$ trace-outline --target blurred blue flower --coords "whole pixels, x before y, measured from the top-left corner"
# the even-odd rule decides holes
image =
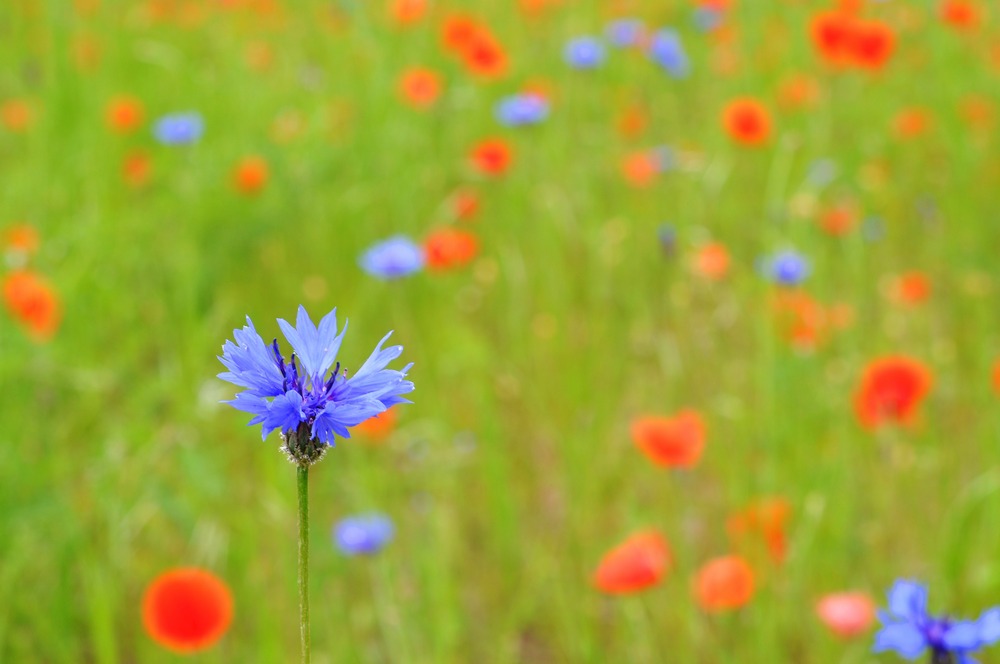
[[[720,27],[724,19],[724,15],[721,9],[711,6],[703,5],[696,8],[693,15],[695,26],[704,32],[710,32]]]
[[[605,49],[603,43],[596,38],[585,36],[572,39],[567,44],[564,51],[564,58],[569,65],[578,69],[593,69],[598,67],[605,61]]]
[[[397,235],[372,246],[361,255],[359,262],[363,270],[373,276],[388,280],[404,277],[419,271],[423,268],[425,260],[424,249],[405,236]]]
[[[955,620],[946,616],[940,618],[929,615],[927,611],[927,588],[922,584],[908,580],[897,580],[888,595],[888,612],[879,611],[879,620],[884,626],[875,636],[874,652],[894,651],[905,659],[914,660],[930,648],[933,662],[951,662],[955,664],[976,664],[969,654],[1000,641],[1000,606],[987,610],[975,621]]]
[[[664,223],[658,228],[657,235],[662,252],[668,257],[674,255],[676,248],[676,242],[677,236],[675,228],[671,224]]]
[[[804,256],[793,250],[786,250],[765,258],[761,264],[762,271],[769,279],[780,285],[787,286],[796,286],[803,282],[809,275],[811,271],[810,263]]]
[[[663,29],[654,34],[649,46],[648,54],[650,58],[664,69],[674,78],[686,78],[690,72],[690,63],[681,43],[677,32],[671,29]]]
[[[333,536],[337,547],[345,554],[350,556],[375,554],[391,541],[394,533],[394,528],[391,520],[383,514],[374,513],[344,518],[335,525]]]
[[[157,120],[153,128],[156,139],[161,143],[167,145],[182,145],[194,143],[202,136],[204,129],[204,122],[202,116],[195,112],[184,112],[164,116]]]
[[[220,360],[229,371],[217,375],[221,379],[247,389],[225,403],[253,415],[249,425],[262,424],[262,439],[277,428],[287,437],[294,432],[309,433],[310,439],[333,446],[336,436],[350,438],[349,428],[358,424],[398,403],[411,403],[400,396],[414,390],[413,383],[404,379],[412,363],[399,370],[386,369],[387,364],[401,355],[403,346],[382,347],[391,334],[387,334],[356,373],[349,379],[339,362],[327,378],[341,345],[347,325],[338,334],[335,310],[325,316],[316,328],[303,306],[299,306],[295,328],[282,318],[277,321],[293,352],[287,361],[280,352],[277,339],[268,347],[256,331],[249,317],[245,327],[233,331],[236,343],[226,340]]]
[[[514,127],[536,124],[546,119],[549,112],[549,104],[544,98],[536,94],[525,93],[510,96],[501,100],[495,108],[495,114],[498,121],[507,126]]]
[[[607,25],[605,33],[609,42],[613,45],[619,48],[625,48],[638,45],[640,42],[645,32],[645,27],[643,22],[639,19],[625,18],[613,21]]]

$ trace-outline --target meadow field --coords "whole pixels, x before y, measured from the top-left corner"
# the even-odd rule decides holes
[[[351,429],[309,472],[312,659],[314,663],[850,664],[902,661],[899,648],[879,648],[874,611],[899,579],[927,584],[930,614],[980,621],[966,651],[923,630],[920,662],[1000,662],[992,608],[1000,601],[1000,5],[981,0],[7,0],[0,4],[0,383],[0,663],[295,662],[299,657],[295,468],[278,449],[283,443],[225,403],[241,389],[219,378],[224,343],[251,318],[264,343],[290,347],[276,319],[294,320],[302,304],[315,322],[334,309],[348,328],[337,360],[352,376],[389,329],[414,388],[404,403]],[[210,640],[188,648],[151,628],[145,596],[154,579],[172,568],[205,569],[231,593],[231,616]],[[359,552],[333,533],[342,519],[371,513],[389,520],[392,535]],[[849,591],[862,608],[840,620],[817,608],[822,599]]]

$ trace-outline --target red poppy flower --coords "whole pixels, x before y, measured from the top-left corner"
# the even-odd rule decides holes
[[[729,252],[725,246],[720,243],[715,242],[705,244],[698,249],[692,261],[692,269],[699,276],[716,281],[723,279],[728,273],[731,261]]]
[[[642,188],[647,187],[654,182],[661,169],[660,164],[655,153],[648,151],[640,151],[626,156],[621,163],[621,169],[624,176],[629,183],[635,187]]]
[[[922,362],[903,356],[891,356],[871,361],[865,370],[860,385],[855,395],[855,411],[860,422],[865,428],[873,429],[889,422],[908,424],[912,421],[920,404],[929,391],[932,383],[931,373]]]
[[[464,63],[472,74],[486,78],[496,78],[502,76],[507,70],[507,56],[500,44],[489,33],[478,33],[465,48],[462,53]]]
[[[740,544],[746,536],[756,534],[762,536],[773,561],[777,563],[784,562],[787,550],[787,541],[786,532],[791,513],[791,508],[787,500],[779,497],[759,500],[732,515],[727,521],[727,530],[734,544]]]
[[[32,107],[26,101],[14,99],[0,104],[0,124],[2,124],[9,130],[15,132],[21,132],[26,130],[30,127],[34,120],[34,115]]]
[[[875,620],[876,610],[876,604],[868,594],[863,592],[844,592],[825,595],[816,605],[816,612],[822,622],[836,635],[843,638],[849,638],[861,635],[868,631]]]
[[[395,408],[390,408],[366,420],[354,427],[354,431],[369,440],[375,442],[383,440],[392,432],[395,427],[397,419],[397,414]]]
[[[797,74],[785,79],[782,83],[779,90],[779,97],[783,106],[790,109],[806,108],[815,106],[820,97],[820,87],[815,78],[802,74]]]
[[[233,173],[233,183],[239,191],[248,195],[256,194],[263,189],[267,182],[269,175],[268,163],[260,156],[251,156],[243,159],[236,167]]]
[[[879,21],[859,21],[854,25],[851,43],[851,58],[853,63],[862,68],[873,70],[883,68],[893,53],[895,46],[895,34],[889,26]]]
[[[403,25],[407,25],[415,23],[422,19],[426,13],[427,9],[427,0],[392,0],[390,7],[390,17],[397,23]]]
[[[616,127],[620,135],[626,138],[633,138],[638,136],[646,130],[649,122],[649,118],[647,110],[643,106],[636,104],[632,104],[624,109],[617,119]]]
[[[748,563],[741,557],[732,555],[713,559],[701,567],[696,575],[693,586],[695,600],[702,609],[711,612],[717,612],[735,609],[743,606],[749,602],[754,592],[754,574]]]
[[[110,128],[118,133],[125,134],[133,132],[141,125],[144,115],[142,103],[133,97],[117,97],[108,104],[106,111],[106,120]]]
[[[461,53],[465,51],[482,31],[479,23],[470,17],[463,15],[454,15],[445,19],[442,29],[442,41],[445,48],[454,52]]]
[[[489,175],[502,175],[509,167],[512,160],[512,152],[507,142],[499,138],[484,140],[474,147],[470,156],[474,168],[480,172]]]
[[[30,334],[38,340],[46,340],[52,337],[58,328],[61,318],[61,305],[53,289],[43,278],[31,271],[22,270],[8,273],[3,279],[3,295],[5,303],[12,316],[20,323],[25,326]]]
[[[690,409],[684,409],[672,417],[652,416],[642,417],[634,420],[631,426],[631,433],[634,443],[657,466],[690,468],[697,464],[704,449],[706,433],[704,421],[698,412]]]
[[[226,632],[232,619],[233,603],[229,589],[224,582],[209,572],[194,568],[182,568],[169,571],[156,578],[147,589],[143,600],[142,613],[145,629],[152,639],[164,647],[180,653],[189,653],[205,649],[215,644]]]
[[[399,85],[399,91],[405,102],[416,109],[425,109],[431,107],[439,97],[441,90],[441,80],[438,74],[431,70],[420,67],[412,67],[403,72]]]
[[[992,375],[992,379],[993,387],[994,391],[1000,394],[1000,359],[997,359],[993,367]]]
[[[473,219],[477,215],[480,204],[478,193],[470,189],[461,189],[454,193],[451,198],[450,205],[453,216],[457,219],[465,221]]]
[[[659,583],[668,571],[671,564],[671,556],[668,543],[662,535],[653,529],[636,533],[604,555],[593,576],[593,585],[601,591],[610,594],[629,594],[647,589]]]
[[[441,271],[463,266],[470,262],[476,255],[478,251],[478,242],[475,235],[467,231],[445,228],[431,233],[425,240],[424,245],[427,268],[432,271]]]
[[[741,144],[751,146],[757,146],[766,143],[771,133],[771,120],[770,115],[765,106],[756,100],[748,98],[740,98],[732,101],[725,107],[722,118],[724,127],[732,139]]]
[[[956,28],[964,30],[969,30],[975,28],[980,22],[980,14],[979,10],[975,4],[966,0],[944,0],[941,6],[941,17],[944,22]]]
[[[924,272],[912,271],[900,275],[894,278],[889,284],[887,291],[889,299],[904,305],[915,306],[926,302],[930,297],[932,290],[932,285],[928,276]]]
[[[810,24],[810,35],[814,45],[822,58],[832,65],[839,66],[849,63],[851,57],[856,19],[847,12],[838,11],[820,13],[814,16]]]
[[[822,230],[828,234],[834,236],[841,236],[845,235],[855,228],[859,219],[859,215],[854,205],[850,203],[840,203],[824,210],[820,214],[818,222]]]

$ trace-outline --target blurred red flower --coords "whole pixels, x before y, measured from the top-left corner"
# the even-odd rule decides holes
[[[703,419],[697,411],[690,409],[679,411],[674,417],[654,416],[646,416],[635,419],[631,426],[631,434],[634,444],[657,466],[689,468],[695,466],[700,459],[705,445],[706,429]]]
[[[712,242],[701,246],[694,255],[692,263],[692,270],[699,276],[716,281],[723,279],[728,273],[731,261],[728,249],[722,243]]]
[[[467,231],[446,228],[432,232],[425,240],[424,245],[427,268],[432,271],[441,271],[464,266],[472,260],[478,252],[478,242],[475,235]]]
[[[917,360],[903,356],[892,356],[874,360],[865,368],[860,384],[854,398],[856,414],[863,427],[873,429],[889,422],[908,424],[913,420],[920,404],[929,391],[932,383],[931,373],[925,365]]]
[[[731,555],[711,560],[699,569],[694,579],[693,590],[696,602],[703,609],[710,612],[718,612],[740,608],[750,601],[754,592],[754,574],[748,563],[739,556]]]
[[[29,334],[39,340],[48,340],[55,334],[61,320],[61,305],[52,287],[41,277],[35,273],[27,270],[18,270],[6,274],[3,281],[3,295],[6,306],[13,317],[28,330]]]
[[[944,0],[941,5],[940,12],[941,19],[946,23],[956,28],[964,30],[970,30],[978,26],[981,20],[981,14],[976,4],[967,0]]]
[[[354,427],[354,431],[363,437],[373,442],[382,441],[392,432],[396,425],[397,417],[397,412],[394,408],[390,408],[362,422]]]
[[[876,605],[873,599],[867,593],[855,591],[829,594],[820,599],[816,606],[816,612],[821,621],[836,635],[843,638],[849,638],[861,635],[868,631],[875,620],[876,610]]]
[[[606,553],[600,562],[593,576],[593,583],[598,590],[610,594],[629,594],[647,589],[659,583],[668,571],[671,564],[671,556],[668,543],[660,533],[654,530],[636,532],[619,545]]]
[[[169,571],[156,578],[146,590],[142,605],[142,615],[145,628],[151,638],[165,648],[181,653],[191,653],[211,647],[226,633],[232,619],[233,603],[229,589],[224,582],[209,572],[195,568],[182,568]]]
[[[730,516],[727,522],[727,531],[735,546],[740,544],[747,535],[758,534],[763,537],[772,560],[777,563],[784,562],[787,551],[787,525],[791,515],[791,506],[785,498],[776,497],[758,500]]]
[[[399,85],[399,91],[405,102],[416,109],[425,109],[431,107],[439,97],[442,85],[440,76],[432,70],[421,67],[411,67],[403,72]]]
[[[493,138],[482,141],[473,148],[470,156],[473,167],[479,172],[489,175],[502,175],[509,167],[512,161],[512,151],[505,139]]]
[[[771,133],[771,117],[766,107],[757,100],[749,98],[738,98],[728,103],[724,109],[722,118],[724,128],[733,140],[743,145],[754,146],[762,145],[768,141]]]
[[[143,103],[132,97],[122,96],[111,99],[106,110],[106,121],[110,128],[117,133],[126,134],[134,131],[142,124],[144,117]]]
[[[427,9],[427,0],[391,0],[390,5],[390,15],[394,22],[403,25],[407,25],[415,23],[422,19],[426,13]]]
[[[249,195],[257,194],[266,186],[269,175],[268,163],[260,156],[248,156],[238,163],[233,172],[233,183],[240,192]]]
[[[853,63],[862,68],[871,70],[880,69],[886,65],[895,48],[895,33],[888,25],[879,21],[873,20],[871,21],[859,21],[854,24],[853,35],[851,41],[851,58]]]

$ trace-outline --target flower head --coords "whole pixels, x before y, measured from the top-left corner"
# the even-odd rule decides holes
[[[593,583],[601,591],[610,594],[629,594],[644,590],[659,583],[669,569],[672,561],[669,546],[665,538],[656,530],[647,530],[635,533],[610,551],[603,557],[593,576]]]
[[[619,48],[624,48],[637,45],[642,39],[645,32],[645,28],[642,20],[631,18],[624,18],[613,21],[607,25],[605,33],[609,41],[615,46]]]
[[[811,269],[809,262],[804,256],[793,250],[784,250],[764,259],[761,264],[762,270],[766,277],[776,283],[783,286],[796,286],[800,284],[809,276]]]
[[[201,115],[195,112],[184,112],[163,116],[156,123],[154,127],[154,135],[159,142],[166,145],[182,145],[194,143],[200,138],[204,130],[204,121]]]
[[[688,57],[684,50],[676,31],[669,29],[663,29],[654,34],[650,42],[648,54],[650,58],[665,70],[674,78],[686,78],[690,71],[690,65]]]
[[[233,599],[225,583],[209,572],[195,568],[182,568],[168,571],[156,578],[145,591],[142,608],[143,623],[150,637],[164,647],[179,653],[189,653],[205,649],[215,644],[227,631],[233,615]]]
[[[932,651],[935,661],[952,661],[956,664],[976,664],[969,655],[983,647],[1000,641],[1000,606],[987,610],[976,620],[955,620],[947,616],[939,617],[931,616],[927,610],[927,588],[922,584],[909,580],[897,580],[888,594],[888,612],[879,612],[879,619],[883,626],[875,637],[874,652],[894,651],[905,659],[914,660],[928,649]]]
[[[875,618],[875,604],[866,592],[850,591],[827,594],[818,601],[815,608],[817,615],[830,631],[842,638],[851,638],[867,632]]]
[[[740,608],[749,602],[754,592],[754,574],[748,563],[741,557],[733,555],[711,559],[699,569],[694,579],[693,590],[696,601],[707,612],[719,612]]]
[[[362,254],[359,262],[363,270],[373,276],[387,280],[408,276],[422,269],[425,261],[424,249],[405,236],[397,235],[374,245]]]
[[[905,356],[891,356],[874,360],[866,367],[859,387],[855,395],[855,410],[860,423],[870,430],[890,422],[909,424],[915,417],[920,404],[929,392],[932,382],[931,372],[922,362]]]
[[[584,36],[572,39],[566,44],[564,51],[564,58],[571,67],[578,69],[594,69],[598,67],[604,62],[605,56],[604,45],[596,38]]]
[[[495,115],[498,121],[506,126],[513,127],[536,124],[540,123],[548,117],[549,109],[549,104],[541,95],[527,93],[509,96],[501,100],[495,107]]]
[[[375,513],[345,518],[336,524],[333,535],[338,548],[346,555],[372,555],[381,550],[393,538],[394,530],[391,520],[385,515]]]
[[[631,426],[631,435],[636,446],[657,466],[689,468],[694,467],[700,459],[705,445],[706,429],[704,421],[698,412],[690,409],[684,409],[672,417],[656,416],[646,416],[635,419]]]
[[[325,450],[322,445],[334,445],[335,437],[350,438],[349,429],[398,403],[410,403],[400,395],[412,392],[415,386],[404,378],[412,363],[401,370],[386,369],[387,365],[402,354],[402,346],[383,347],[391,332],[384,337],[358,371],[350,378],[335,361],[347,327],[338,332],[335,310],[324,316],[317,328],[304,308],[300,305],[295,326],[282,319],[277,322],[293,350],[287,361],[280,351],[277,339],[267,346],[247,316],[247,326],[233,331],[235,341],[226,341],[220,361],[229,369],[218,377],[247,389],[227,403],[237,409],[253,414],[250,425],[262,424],[262,439],[277,428],[289,443],[285,448],[291,459],[299,463],[313,463]],[[309,450],[297,450],[293,445],[309,443]]]

